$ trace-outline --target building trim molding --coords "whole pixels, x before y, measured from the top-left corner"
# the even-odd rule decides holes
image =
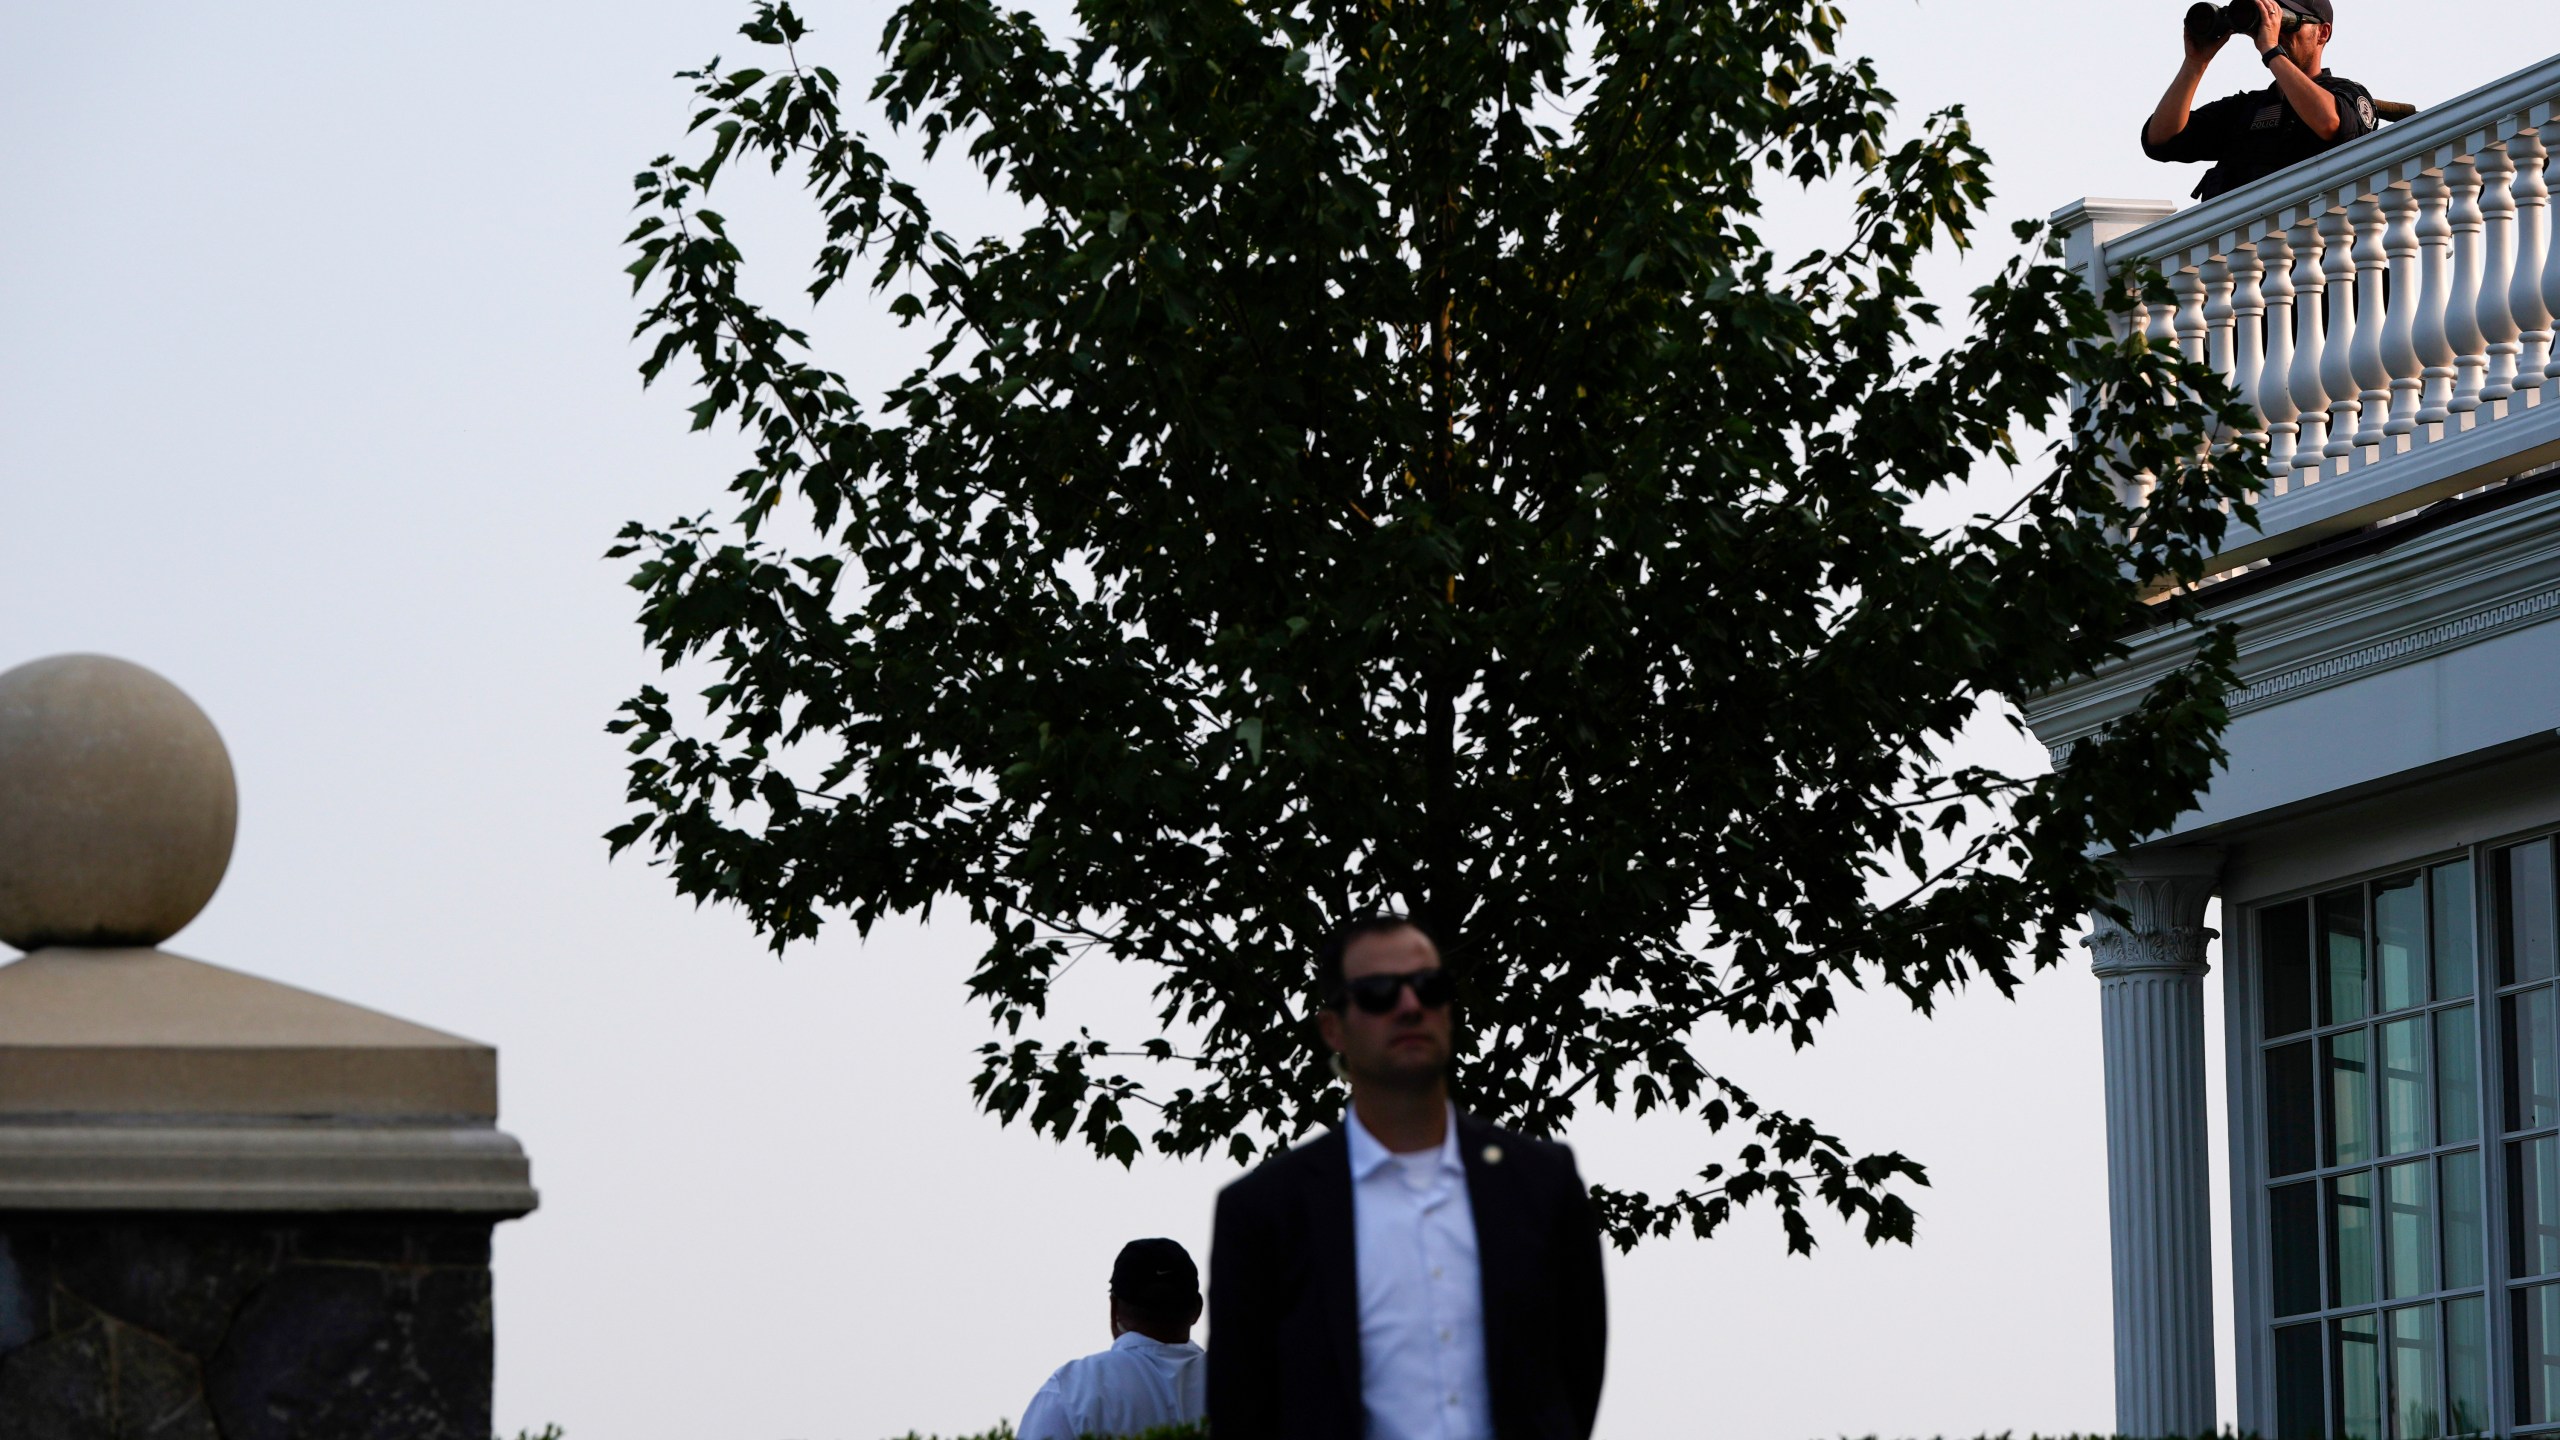
[[[2240,668],[2246,688],[2229,698],[2233,715],[2248,713],[2560,617],[2560,491],[2488,512],[2393,548],[2318,572],[2293,585],[2262,591],[2203,611],[2206,623],[2234,622],[2240,628]],[[2095,675],[2028,699],[2020,707],[2031,729],[2058,763],[2073,744],[2129,712],[2159,679],[2192,656],[2195,632],[2184,626],[2164,626],[2131,639],[2128,657]]]
[[[2560,608],[2560,585],[2533,595],[2494,606],[2399,637],[2257,681],[2231,698],[2230,710],[2235,715],[2261,709],[2299,693],[2309,693],[2348,681],[2367,671],[2416,660],[2534,622]]]

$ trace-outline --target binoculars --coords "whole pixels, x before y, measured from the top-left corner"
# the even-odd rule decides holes
[[[2184,22],[2187,35],[2198,44],[2214,43],[2234,34],[2245,34],[2254,31],[2261,14],[2255,0],[2227,0],[2227,3],[2196,3],[2188,11]],[[2282,11],[2282,28],[2289,31],[2303,23],[2303,17],[2293,11]]]

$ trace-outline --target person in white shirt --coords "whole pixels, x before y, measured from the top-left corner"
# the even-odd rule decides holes
[[[1130,1241],[1115,1260],[1110,1287],[1111,1348],[1061,1365],[1033,1397],[1018,1428],[1018,1440],[1078,1440],[1087,1436],[1134,1436],[1154,1428],[1197,1422],[1206,1411],[1206,1353],[1189,1339],[1203,1307],[1197,1268],[1186,1250],[1174,1240],[1159,1238]]]
[[[1355,1107],[1347,1107],[1344,1123],[1353,1182],[1362,1393],[1370,1437],[1397,1440],[1494,1440],[1485,1361],[1480,1263],[1455,1111],[1446,1101],[1440,1143],[1400,1154],[1374,1138]]]

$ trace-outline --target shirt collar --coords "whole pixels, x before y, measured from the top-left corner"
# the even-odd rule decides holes
[[[1154,1353],[1180,1354],[1197,1350],[1197,1345],[1192,1342],[1162,1342],[1135,1330],[1125,1331],[1114,1339],[1111,1349],[1117,1351],[1142,1351]]]
[[[1350,1168],[1355,1182],[1364,1181],[1396,1156],[1366,1130],[1358,1118],[1356,1106],[1345,1103],[1345,1129],[1348,1143]],[[1457,1117],[1452,1103],[1448,1108],[1443,1141],[1436,1153],[1437,1168],[1446,1173],[1463,1174],[1463,1166],[1459,1157]]]

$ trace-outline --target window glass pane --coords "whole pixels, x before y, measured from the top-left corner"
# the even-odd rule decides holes
[[[2330,1303],[2334,1308],[2371,1304],[2376,1298],[2376,1228],[2373,1212],[2372,1172],[2363,1171],[2340,1176],[2326,1182],[2329,1215],[2328,1220]]]
[[[2319,1042],[2327,1082],[2324,1121],[2324,1163],[2331,1166],[2360,1164],[2373,1158],[2371,1090],[2367,1062],[2369,1032],[2358,1030],[2325,1038]]]
[[[2473,994],[2476,971],[2474,940],[2475,923],[2471,885],[2471,863],[2466,859],[2435,867],[2430,873],[2433,962],[2436,996],[2442,1000]]]
[[[2363,891],[2360,885],[2320,896],[2315,901],[2319,946],[2321,1024],[2341,1024],[2365,1017],[2369,1012],[2369,980],[2364,925]]]
[[[2377,1316],[2369,1313],[2332,1322],[2335,1434],[2341,1440],[2382,1440],[2381,1366],[2378,1353]]]
[[[2479,1137],[2480,1101],[2478,1084],[2476,1016],[2473,1006],[2466,1005],[2438,1012],[2435,1019],[2437,1094],[2437,1144],[2454,1144],[2475,1140]]]
[[[2518,1278],[2560,1273],[2560,1139],[2549,1136],[2509,1144],[2508,1177],[2510,1274]]]
[[[2413,873],[2376,882],[2373,894],[2374,951],[2383,1012],[2390,1012],[2423,1004],[2428,1000],[2425,947],[2426,917],[2420,874]]]
[[[2480,1151],[2467,1150],[2440,1157],[2440,1199],[2443,1229],[2443,1274],[2445,1288],[2456,1289],[2481,1284],[2485,1270]]]
[[[2312,1012],[2309,915],[2307,902],[2296,901],[2259,910],[2262,1010],[2265,1037],[2272,1038],[2312,1028]]]
[[[2507,998],[2502,1002],[2506,1053],[2506,1119],[2509,1130],[2533,1129],[2560,1123],[2560,1074],[2555,1073],[2553,992],[2548,986]]]
[[[2427,1090],[2427,1017],[2414,1016],[2379,1026],[2381,1059],[2382,1153],[2389,1155],[2406,1154],[2427,1147],[2430,1105]]]
[[[2386,1299],[2401,1300],[2432,1293],[2437,1289],[2435,1263],[2437,1246],[2431,1164],[2423,1160],[2385,1168],[2382,1173],[2386,1224]]]
[[[2547,1285],[2514,1291],[2512,1316],[2515,1363],[2513,1379],[2517,1425],[2533,1425],[2560,1419],[2560,1287]]]
[[[2308,1181],[2274,1188],[2270,1194],[2274,1314],[2279,1317],[2308,1313],[2320,1309],[2319,1225],[2315,1184]]]
[[[2510,848],[2500,854],[2497,870],[2501,978],[2509,984],[2549,978],[2554,974],[2554,905],[2552,879],[2552,842],[2546,839]]]
[[[2483,1435],[2491,1429],[2485,1301],[2474,1295],[2447,1301],[2444,1312],[2449,1433],[2456,1435]]]
[[[2389,1312],[2384,1319],[2389,1353],[2389,1375],[2395,1440],[2435,1440],[2443,1434],[2437,1384],[2436,1314],[2433,1305],[2422,1305]]]
[[[2279,1328],[2274,1332],[2276,1372],[2276,1440],[2325,1440],[2324,1385],[2320,1324],[2314,1323]]]
[[[2310,1170],[2316,1165],[2316,1130],[2314,1120],[2314,1043],[2307,1040],[2269,1050],[2266,1055],[2267,1131],[2269,1172],[2271,1179]]]

